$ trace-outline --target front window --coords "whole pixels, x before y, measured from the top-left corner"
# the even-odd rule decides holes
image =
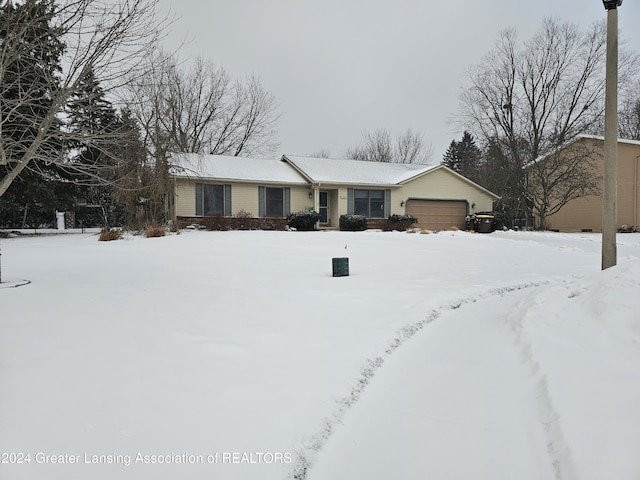
[[[280,217],[284,216],[284,188],[271,188],[267,187],[266,190],[266,217]]]
[[[362,215],[371,218],[384,218],[385,192],[384,190],[368,190],[354,189],[354,213],[357,215]]]
[[[225,185],[220,185],[196,183],[196,216],[204,216],[225,215],[225,202]]]
[[[272,187],[260,186],[258,190],[259,200],[259,217],[286,217],[290,212],[290,187]]]

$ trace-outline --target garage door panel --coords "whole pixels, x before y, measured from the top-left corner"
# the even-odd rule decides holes
[[[448,229],[454,227],[461,229],[465,229],[465,218],[467,214],[467,201],[461,201],[416,200],[408,200],[406,207],[406,213],[414,216],[419,219],[416,227],[435,231]]]

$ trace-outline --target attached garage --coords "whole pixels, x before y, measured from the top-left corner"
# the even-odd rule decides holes
[[[406,202],[406,213],[418,218],[418,222],[414,227],[436,231],[446,230],[452,227],[456,227],[461,230],[464,230],[466,226],[465,222],[468,211],[468,204],[466,200],[429,200],[411,199]]]

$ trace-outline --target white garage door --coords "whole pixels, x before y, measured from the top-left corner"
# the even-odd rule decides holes
[[[435,231],[446,230],[452,227],[456,227],[462,230],[465,230],[465,220],[467,213],[467,201],[437,200],[408,200],[406,206],[406,213],[414,216],[418,218],[418,224],[413,225],[416,227]]]

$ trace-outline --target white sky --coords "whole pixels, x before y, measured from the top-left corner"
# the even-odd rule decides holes
[[[181,57],[203,56],[222,66],[235,78],[256,74],[277,99],[282,115],[279,122],[280,153],[307,155],[325,148],[335,157],[341,156],[347,148],[360,142],[362,131],[385,127],[395,134],[410,128],[423,134],[425,141],[433,146],[433,160],[439,161],[451,140],[462,135],[450,121],[457,109],[459,92],[465,85],[466,71],[491,49],[499,30],[515,27],[522,38],[529,38],[547,15],[587,25],[607,17],[601,0],[513,0],[498,2],[471,0],[185,0],[159,0],[163,8],[171,8],[178,17],[165,41],[165,48],[170,51],[186,39],[187,43],[181,50]],[[640,0],[625,0],[619,11],[621,34],[630,49],[640,52]]]

